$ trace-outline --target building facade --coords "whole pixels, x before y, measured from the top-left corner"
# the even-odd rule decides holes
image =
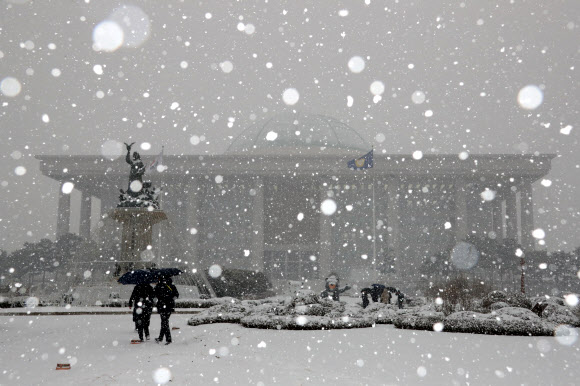
[[[356,172],[347,167],[347,162],[368,152],[370,148],[354,130],[328,117],[311,116],[298,119],[283,117],[249,128],[234,141],[226,153],[219,155],[165,156],[166,170],[148,175],[155,186],[162,186],[161,206],[170,220],[168,226],[154,242],[154,250],[158,257],[171,261],[186,260],[203,269],[215,265],[264,271],[274,280],[322,279],[332,270],[351,282],[375,281],[381,275],[402,280],[416,276],[420,265],[434,254],[448,249],[469,235],[499,239],[515,239],[527,250],[534,250],[532,184],[549,172],[553,155],[470,155],[463,160],[457,155],[424,155],[420,160],[407,155],[374,154],[374,168]],[[99,156],[38,156],[43,174],[62,183],[73,182],[82,195],[80,208],[71,211],[80,216],[79,235],[89,238],[91,234],[91,205],[100,205],[101,219],[92,222],[103,242],[114,242],[119,231],[106,217],[118,202],[119,189],[127,185],[128,166],[122,157],[112,161]],[[70,195],[59,192],[57,237],[69,231],[71,214]],[[325,215],[320,205],[327,200],[336,203],[336,211]]]

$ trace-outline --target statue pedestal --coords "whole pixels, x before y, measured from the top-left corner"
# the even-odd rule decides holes
[[[141,253],[147,250],[147,246],[152,246],[152,235],[153,225],[168,219],[165,212],[161,210],[149,210],[148,208],[132,207],[127,207],[123,208],[115,208],[108,216],[122,224],[121,261],[117,269],[116,275],[121,275],[126,272],[135,269],[142,269],[149,268],[155,263],[142,259]]]

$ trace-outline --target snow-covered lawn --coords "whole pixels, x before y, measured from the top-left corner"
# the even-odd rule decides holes
[[[149,342],[132,346],[129,341],[136,338],[130,315],[85,315],[75,316],[0,316],[0,384],[20,385],[51,384],[58,385],[103,384],[109,385],[152,384],[165,381],[170,373],[174,385],[275,385],[331,385],[417,385],[484,385],[493,384],[560,385],[577,384],[580,380],[580,341],[569,346],[561,344],[553,337],[494,336],[395,329],[392,325],[378,325],[374,328],[322,331],[267,330],[246,328],[236,324],[217,324],[192,327],[186,324],[191,315],[172,315],[170,324],[181,329],[172,331],[174,344],[167,346]],[[152,338],[159,332],[159,315],[152,317]],[[72,363],[72,370],[55,371],[56,363]]]

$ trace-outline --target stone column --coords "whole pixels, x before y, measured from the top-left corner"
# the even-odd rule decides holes
[[[161,267],[165,263],[174,259],[176,254],[180,254],[184,253],[185,249],[183,238],[185,230],[185,214],[183,211],[184,189],[177,177],[172,176],[170,177],[165,177],[165,185],[160,194],[160,205],[167,217],[167,221],[161,222],[154,228],[154,236],[152,242],[157,246],[156,256]]]
[[[106,249],[114,249],[117,253],[116,257],[120,259],[121,226],[118,222],[109,217],[119,202],[119,195],[117,186],[113,181],[111,184],[105,187],[99,192],[100,206],[100,213],[98,235],[99,242],[103,244]]]
[[[100,200],[101,206],[100,204],[101,221],[104,216],[109,214],[112,210],[116,208],[119,201],[119,190],[117,187],[117,181],[112,181],[110,185],[106,186],[100,191],[98,196]]]
[[[188,192],[189,184],[187,183],[176,182],[175,188],[173,192],[174,196],[174,204],[173,208],[174,222],[173,222],[178,234],[180,239],[183,239],[188,233],[189,228],[188,223],[187,211],[189,198]]]
[[[395,266],[395,270],[399,275],[402,271],[402,261],[400,245],[400,195],[399,186],[401,183],[400,179],[396,178],[387,180],[387,226],[388,242],[387,240],[389,258],[393,259],[388,263]]]
[[[455,242],[457,243],[465,239],[468,235],[468,219],[467,196],[467,191],[466,182],[462,179],[458,179],[454,181],[455,193]]]
[[[264,271],[264,186],[262,177],[256,176],[254,188],[255,192],[252,225],[252,248],[250,256],[251,258],[251,267],[256,271]]]
[[[525,182],[520,193],[521,217],[521,244],[525,251],[533,251],[535,247],[535,243],[532,234],[534,228],[533,207],[532,184],[529,182]]]
[[[187,184],[185,191],[186,195],[184,204],[185,216],[186,217],[185,224],[187,231],[185,235],[186,243],[187,243],[186,247],[193,258],[196,265],[200,263],[199,253],[198,249],[200,225],[199,210],[199,187],[200,181],[192,178]],[[198,271],[202,267],[197,267]]]
[[[59,194],[58,204],[57,221],[56,238],[57,240],[61,237],[68,233],[70,229],[70,194],[66,194],[62,192],[62,184],[60,185]]]
[[[496,235],[496,241],[501,242],[503,238],[503,223],[502,208],[502,204],[503,200],[498,192],[495,198],[491,203],[492,207],[492,225],[491,229]]]
[[[518,231],[517,208],[517,204],[516,191],[509,189],[506,194],[506,238],[515,240],[519,243],[518,236]]]
[[[85,191],[81,191],[80,216],[79,235],[88,242],[90,239],[91,223],[92,198],[91,194]]]
[[[318,261],[319,273],[321,278],[327,277],[331,270],[332,265],[331,256],[331,216],[325,215],[320,209],[319,238],[319,252]],[[327,192],[330,188],[329,183],[325,186],[323,185],[324,179],[320,183],[319,191],[320,199],[320,206],[328,197]]]

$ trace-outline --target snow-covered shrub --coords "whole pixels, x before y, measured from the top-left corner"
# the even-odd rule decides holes
[[[224,297],[222,298],[200,299],[177,299],[176,301],[175,308],[208,308],[213,307],[219,305],[237,303],[241,302],[237,299],[229,297]]]
[[[511,306],[507,303],[503,302],[497,302],[492,304],[491,304],[489,308],[492,310],[498,310],[502,308],[509,307]]]
[[[295,307],[296,314],[301,315],[311,315],[309,316],[315,315],[322,316],[325,314],[325,310],[323,306],[320,304],[310,304],[308,305],[300,305]]]
[[[373,319],[376,324],[391,324],[397,315],[397,307],[393,305],[381,303],[372,303],[366,308],[359,311],[359,314],[363,317],[369,317]]]
[[[546,321],[558,324],[566,324],[574,326],[580,327],[580,321],[577,315],[574,314],[573,309],[568,307],[555,304],[548,304],[544,310],[542,314],[542,319],[546,320]]]
[[[405,297],[405,303],[407,307],[420,307],[428,304],[429,303],[426,297],[422,297],[416,296],[418,297]]]
[[[501,302],[506,303],[507,298],[507,294],[503,291],[496,291],[498,290],[488,293],[482,300],[482,306],[488,308],[492,305],[492,304]]]
[[[242,300],[242,304],[252,306],[258,306],[264,304],[278,304],[283,303],[283,299],[279,298],[264,298],[266,299],[248,300]]]
[[[300,290],[294,294],[290,300],[289,306],[294,307],[300,305],[304,305],[319,304],[320,300],[319,296],[312,291],[308,290]]]
[[[519,307],[524,308],[531,309],[533,305],[531,300],[521,293],[516,292],[514,293],[508,293],[507,295],[506,302],[512,306],[513,307]]]
[[[484,294],[489,292],[489,285],[485,284],[478,280],[465,278],[462,274],[442,283],[436,283],[430,291],[431,295],[435,295],[443,299],[443,309],[445,314],[449,314],[456,311],[465,310],[471,310],[480,306],[474,301],[480,299]]]
[[[26,305],[26,297],[17,297],[13,298],[3,298],[0,302],[0,308],[8,308],[25,307]]]
[[[494,317],[499,318],[503,320],[513,320],[518,319],[530,321],[537,321],[541,319],[534,313],[527,309],[519,307],[505,307],[486,315],[490,318]]]
[[[444,313],[435,310],[431,307],[425,306],[418,310],[399,310],[393,320],[393,324],[398,328],[404,329],[433,330],[433,324],[441,322],[445,319]]]
[[[448,332],[455,332],[485,334],[502,335],[545,336],[552,336],[557,325],[542,320],[536,315],[527,309],[516,307],[506,307],[488,314],[484,314],[472,312],[460,312],[449,315],[443,322],[443,331]]]
[[[470,306],[468,310],[471,311],[483,313],[486,313],[490,311],[484,307],[483,307],[481,299],[472,299]]]
[[[572,312],[580,321],[580,304],[576,305],[572,310]]]
[[[540,297],[534,297],[530,298],[530,299],[533,304],[540,303],[545,303],[558,305],[563,306],[565,305],[564,299],[562,298],[546,296],[542,296]]]
[[[217,296],[220,297],[229,296],[239,298],[259,299],[275,295],[270,282],[266,275],[262,272],[258,272],[251,270],[233,269],[227,268],[222,271],[221,275],[217,278],[212,277],[206,270],[205,275],[212,286]]]
[[[108,299],[101,301],[101,307],[118,307],[116,308],[124,307],[128,307],[129,305],[129,299],[125,299],[111,298],[112,299]]]
[[[195,326],[204,324],[219,323],[239,323],[242,317],[249,314],[251,307],[245,306],[239,303],[224,303],[226,304],[217,305],[210,308],[197,315],[193,315],[188,321],[188,325]]]
[[[493,303],[503,302],[508,304],[512,307],[519,307],[529,309],[531,309],[533,305],[532,301],[523,294],[515,292],[513,293],[507,293],[503,291],[492,291],[487,295],[483,298],[481,303],[484,308],[490,308]]]
[[[252,328],[275,329],[306,330],[339,329],[361,328],[374,326],[374,321],[370,318],[351,318],[347,316],[335,318],[326,316],[298,316],[282,315],[278,316],[272,315],[258,315],[245,316],[241,320],[241,324],[246,327]]]
[[[368,315],[363,315],[359,312],[363,309],[355,304],[346,305],[345,302],[338,302],[320,298],[310,291],[301,291],[289,300],[273,299],[268,299],[258,303],[253,301],[244,301],[240,303],[217,306],[210,308],[199,314],[191,317],[188,324],[192,326],[209,323],[231,322],[236,323],[240,322],[247,327],[281,329],[328,329],[370,327],[375,323],[375,319]]]
[[[213,314],[209,315],[194,315],[188,320],[187,324],[191,326],[195,326],[207,324],[220,323],[240,323],[240,319],[242,318],[242,314]]]

